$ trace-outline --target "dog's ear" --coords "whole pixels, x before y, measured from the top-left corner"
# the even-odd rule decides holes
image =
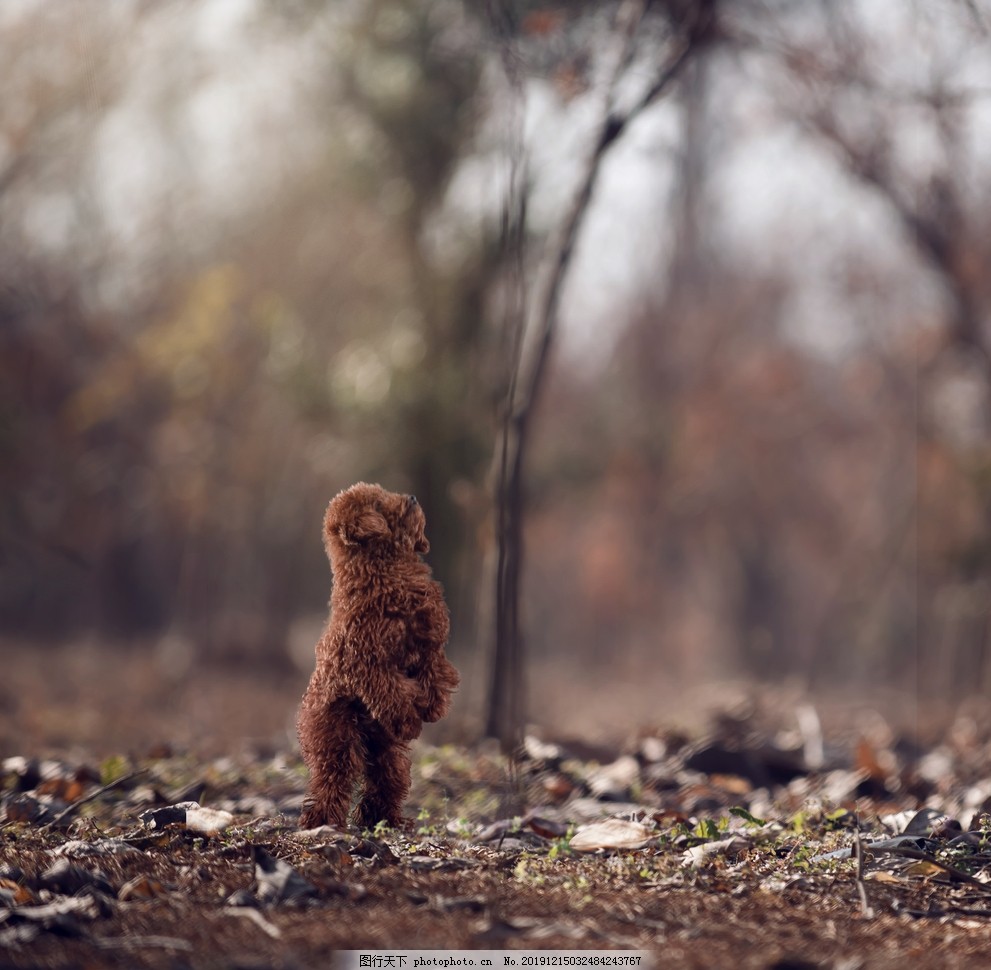
[[[344,525],[343,530],[345,541],[360,543],[371,539],[383,537],[389,535],[389,527],[385,519],[379,512],[372,510],[365,510]]]

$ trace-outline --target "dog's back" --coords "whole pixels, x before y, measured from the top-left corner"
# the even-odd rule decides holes
[[[445,715],[460,677],[443,653],[449,632],[449,617],[442,590],[418,554],[428,551],[423,513],[414,497],[387,492],[378,486],[360,483],[334,497],[324,519],[324,538],[334,577],[328,624],[316,648],[316,665],[301,706],[298,724],[301,749],[311,774],[310,800],[301,820],[306,824],[345,823],[353,776],[367,767],[366,792],[358,813],[364,821],[377,813],[394,825],[409,786],[408,742],[420,734],[422,721],[434,721]]]

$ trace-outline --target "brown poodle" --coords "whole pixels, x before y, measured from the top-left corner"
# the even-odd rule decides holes
[[[425,517],[415,497],[388,492],[377,485],[358,483],[334,497],[324,519],[324,539],[334,577],[329,621],[316,648],[316,667],[299,708],[298,731],[302,753],[311,775],[300,826],[346,825],[353,787],[364,775],[364,786],[356,812],[356,822],[367,829],[382,821],[394,827],[402,822],[401,808],[410,788],[409,742],[420,734],[422,721],[437,721],[446,714],[460,675],[443,654],[449,631],[449,619],[441,588],[419,556],[430,549],[424,533]]]

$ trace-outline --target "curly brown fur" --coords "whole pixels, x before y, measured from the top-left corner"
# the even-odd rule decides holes
[[[355,819],[366,828],[382,820],[394,827],[402,822],[401,808],[410,788],[409,742],[420,735],[422,722],[439,720],[448,712],[451,694],[459,683],[459,674],[443,653],[449,632],[449,618],[442,590],[419,555],[428,551],[423,511],[414,497],[389,492],[376,485],[358,483],[334,497],[324,519],[324,539],[334,579],[328,624],[316,648],[316,664],[298,714],[298,740],[311,777],[300,823],[304,828],[325,824],[345,827],[355,784],[365,779]]]

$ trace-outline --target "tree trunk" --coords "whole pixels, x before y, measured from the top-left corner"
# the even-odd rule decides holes
[[[524,561],[525,469],[533,411],[543,385],[556,328],[560,297],[580,229],[587,212],[605,153],[634,117],[665,93],[695,48],[707,39],[715,8],[714,0],[699,0],[694,17],[674,46],[672,55],[645,89],[641,98],[624,115],[614,112],[613,93],[633,54],[637,30],[648,5],[646,0],[625,0],[618,12],[606,57],[607,65],[598,94],[597,123],[575,195],[548,244],[531,291],[523,295],[513,327],[516,335],[506,408],[497,445],[495,467],[495,503],[497,554],[495,593],[494,642],[485,729],[487,736],[498,738],[505,751],[511,749],[521,740],[525,714],[525,642],[520,605]],[[517,92],[523,94],[515,61],[508,55],[503,62]],[[521,198],[507,211],[521,217],[525,207]],[[523,246],[522,225],[515,244]],[[519,271],[522,275],[522,247]]]

